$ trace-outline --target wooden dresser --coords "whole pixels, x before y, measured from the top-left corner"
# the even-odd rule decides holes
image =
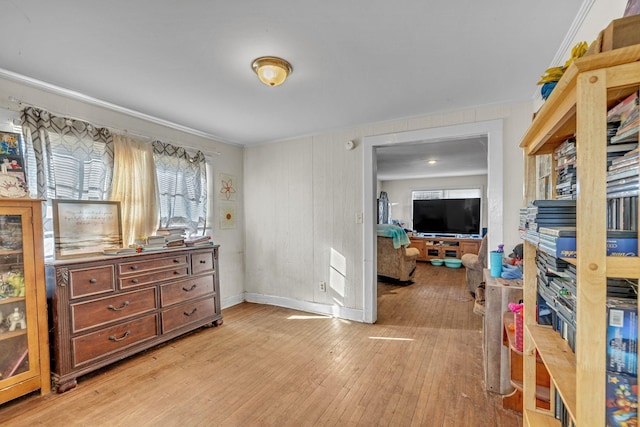
[[[201,248],[182,248],[155,252],[118,256],[101,256],[54,261],[46,265],[47,291],[50,308],[50,332],[52,345],[52,373],[55,390],[62,393],[77,386],[77,377],[205,325],[221,325],[222,321],[219,294],[218,259],[218,245]]]

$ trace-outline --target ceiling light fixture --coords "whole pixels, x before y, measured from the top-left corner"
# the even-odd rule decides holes
[[[435,160],[428,160],[428,161],[427,163],[432,165],[437,163],[437,161]]]
[[[255,59],[252,64],[252,68],[262,82],[269,86],[277,86],[283,83],[287,77],[293,70],[290,63],[283,59],[275,57],[266,56]]]

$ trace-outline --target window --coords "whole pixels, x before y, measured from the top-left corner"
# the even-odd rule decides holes
[[[114,138],[121,137],[104,128],[97,128],[88,123],[67,118],[56,117],[43,110],[29,107],[22,111],[22,130],[25,140],[25,149],[27,180],[31,196],[46,199],[47,203],[43,225],[45,236],[45,256],[54,255],[53,222],[51,200],[56,199],[79,200],[111,200],[114,177]],[[155,231],[155,223],[160,216],[160,227],[180,226],[185,228],[190,235],[203,234],[206,225],[207,201],[206,167],[204,155],[199,151],[192,155],[182,148],[159,142],[153,142],[153,151],[148,160],[118,162],[119,176],[139,184],[135,191],[127,190],[128,194],[159,193],[160,201],[159,213],[152,206],[149,217],[135,214],[135,218],[144,224],[132,224],[129,235],[136,236],[142,232],[149,234]],[[150,172],[151,180],[157,182],[157,189],[148,181],[133,178],[142,166],[151,163]],[[132,202],[128,199],[121,201],[123,212],[127,212],[126,208]],[[143,230],[146,226],[152,231]]]
[[[173,227],[178,226],[186,228],[190,234],[203,235],[206,224],[207,204],[207,193],[206,166],[204,154],[198,151],[196,154],[192,155],[182,148],[156,141],[153,145],[160,205],[160,227]]]
[[[452,199],[475,198],[482,198],[482,188],[462,188],[460,189],[452,189],[430,190],[422,190],[412,191],[412,200],[420,200],[443,199]]]

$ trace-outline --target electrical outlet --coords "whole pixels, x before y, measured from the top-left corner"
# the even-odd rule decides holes
[[[326,292],[326,282],[322,281],[319,284],[319,290],[322,292]]]

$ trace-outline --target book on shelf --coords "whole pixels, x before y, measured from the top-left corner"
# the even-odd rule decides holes
[[[607,122],[618,122],[623,123],[625,120],[633,111],[638,109],[639,91],[635,91],[613,107],[607,112]]]
[[[612,145],[607,146],[609,147],[615,147],[616,145],[614,144],[630,143],[635,141],[637,146],[638,138],[640,121],[636,117],[636,121],[625,127],[618,132],[615,136],[611,137],[610,141]]]
[[[609,298],[606,305],[607,311],[607,370],[613,372],[628,374],[636,376],[638,369],[638,360],[637,356],[638,346],[638,322],[637,299]]]
[[[637,426],[637,405],[638,401],[637,392],[637,377],[615,372],[606,372],[606,379],[605,405],[606,421],[606,427],[620,427]]]
[[[541,234],[557,237],[576,237],[576,226],[557,226],[555,227],[540,227],[538,231]]]
[[[539,249],[552,256],[560,258],[576,258],[577,252],[576,237],[555,237],[553,243],[548,240],[541,239],[538,245]],[[609,237],[609,232],[606,241],[606,256],[628,256],[633,257],[638,256],[638,241],[637,237]],[[637,236],[637,232],[629,231],[631,236]],[[622,229],[617,232],[623,233]]]
[[[626,142],[628,143],[623,143],[611,145],[608,145],[606,149],[607,153],[623,152],[628,152],[633,150],[638,147],[638,142]]]

